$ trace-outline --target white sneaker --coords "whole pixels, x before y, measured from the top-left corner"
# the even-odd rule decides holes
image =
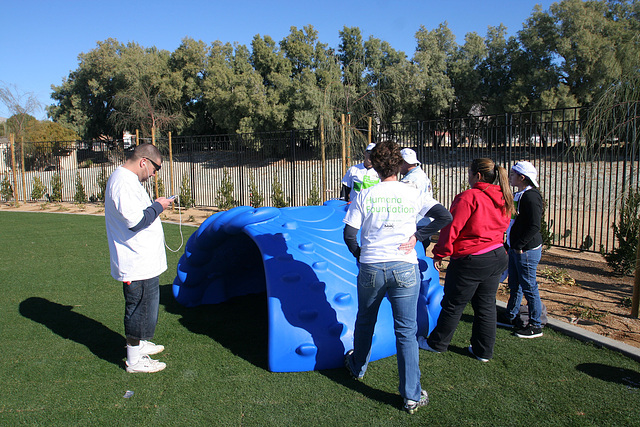
[[[151,373],[160,371],[166,368],[166,363],[151,359],[148,355],[143,355],[140,359],[137,364],[130,366],[126,361],[126,371],[129,373]]]
[[[164,346],[155,344],[153,342],[142,340],[140,340],[140,355],[153,355],[161,352],[164,350]]]

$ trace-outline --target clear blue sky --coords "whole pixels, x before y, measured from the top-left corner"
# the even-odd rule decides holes
[[[410,59],[415,51],[415,34],[422,24],[429,31],[446,21],[456,38],[456,43],[463,44],[465,34],[473,31],[484,37],[489,26],[505,25],[509,36],[517,34],[537,3],[546,11],[554,0],[341,0],[296,1],[242,0],[154,0],[102,1],[84,0],[4,0],[1,8],[2,20],[0,27],[0,81],[5,85],[14,85],[19,93],[33,92],[43,105],[51,105],[51,85],[60,85],[65,77],[78,67],[78,54],[94,49],[98,41],[114,38],[121,42],[135,42],[145,47],[153,46],[173,52],[186,36],[209,44],[216,40],[249,45],[254,35],[268,35],[278,42],[289,34],[291,26],[302,27],[312,25],[318,32],[319,41],[337,49],[339,42],[339,31],[346,27],[359,27],[364,39],[373,36],[390,43],[394,49],[404,51]],[[0,103],[0,117],[11,116],[6,107]],[[47,118],[44,109],[34,115],[39,119]]]

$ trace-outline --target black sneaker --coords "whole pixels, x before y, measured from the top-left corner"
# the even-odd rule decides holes
[[[535,338],[543,336],[542,328],[538,327],[533,327],[532,325],[528,325],[526,328],[518,330],[515,333],[516,336],[522,338]]]
[[[361,380],[363,377],[363,375],[361,376],[356,375],[353,370],[351,362],[351,358],[353,353],[353,349],[348,351],[345,355],[344,360],[344,365],[347,370],[352,378],[356,380]]]
[[[512,319],[509,318],[506,311],[501,311],[497,313],[497,325],[500,326],[508,328],[513,328],[515,324],[516,320],[514,320],[518,317]]]

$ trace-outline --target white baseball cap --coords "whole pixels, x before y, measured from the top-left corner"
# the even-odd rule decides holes
[[[526,161],[520,161],[516,162],[512,168],[512,170],[521,175],[525,176],[530,179],[530,180],[536,188],[540,186],[537,181],[537,171],[535,167],[530,162]]]
[[[373,149],[376,145],[376,143],[371,143],[366,147],[366,151],[372,151]]]
[[[419,165],[422,163],[417,160],[417,156],[415,151],[411,149],[407,148],[401,150],[401,154],[403,159],[409,164],[415,164]]]

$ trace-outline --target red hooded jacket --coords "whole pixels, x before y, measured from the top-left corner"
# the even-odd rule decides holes
[[[432,252],[434,259],[441,259],[447,256],[456,258],[478,253],[492,246],[504,243],[504,235],[510,223],[510,214],[504,211],[505,204],[500,186],[486,183],[478,182],[472,188],[461,193],[456,196],[451,206],[450,211],[453,217],[453,221],[441,230],[439,239]]]

